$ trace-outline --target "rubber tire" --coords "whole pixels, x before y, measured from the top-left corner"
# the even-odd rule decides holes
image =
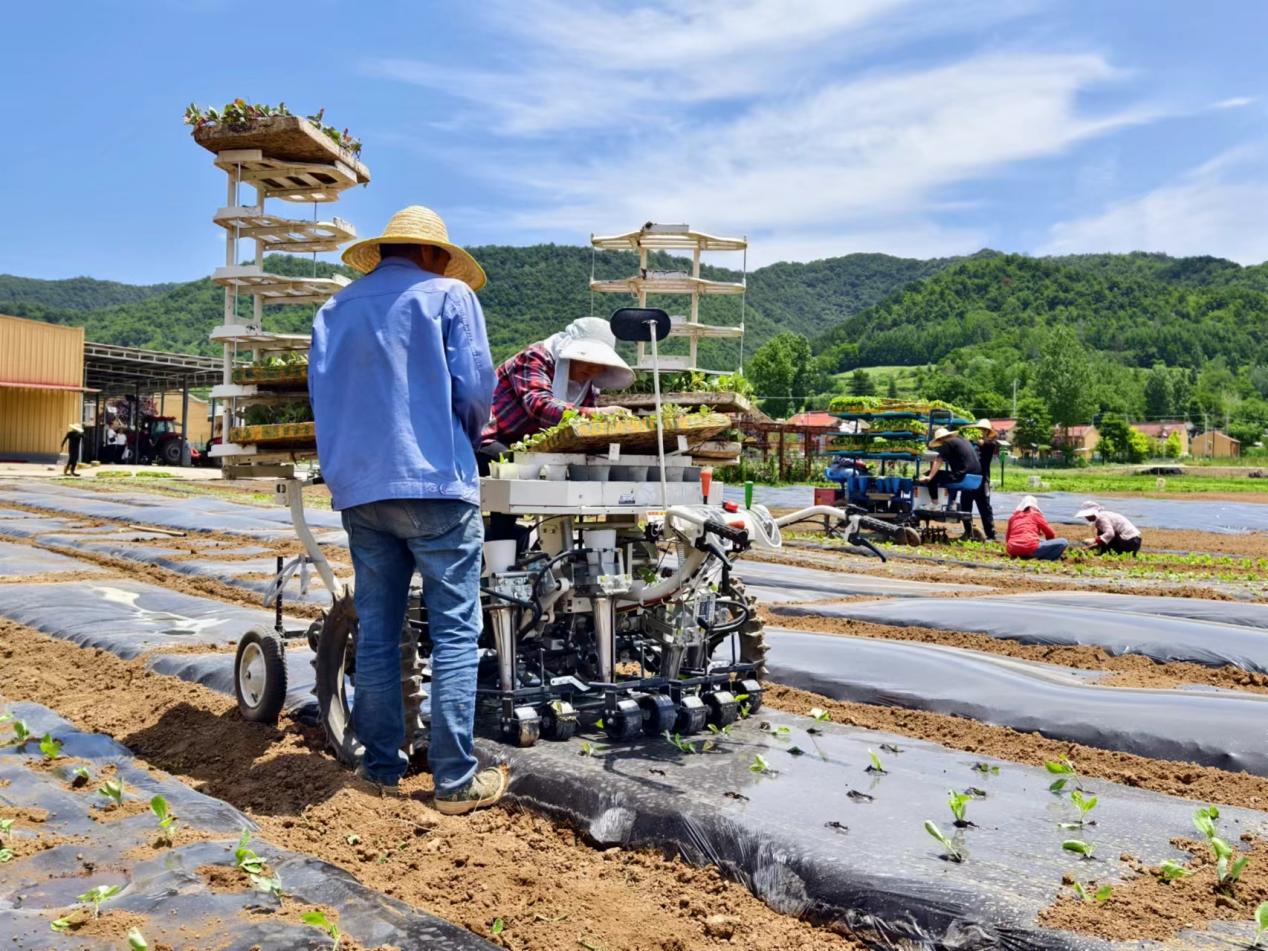
[[[748,610],[748,616],[739,633],[739,662],[755,665],[754,675],[760,680],[764,680],[767,673],[765,662],[768,647],[764,638],[765,623],[758,614],[756,597],[748,595],[742,581],[732,576],[729,589],[725,594],[745,604]],[[708,650],[709,656],[731,635],[717,635],[709,638]]]
[[[644,714],[643,729],[644,734],[648,736],[661,736],[665,731],[673,732],[676,724],[677,716],[676,705],[669,697],[657,694],[644,696],[639,699],[639,705]]]
[[[328,746],[340,762],[351,767],[357,764],[360,748],[353,734],[349,711],[343,691],[344,655],[354,635],[357,619],[351,595],[347,594],[335,601],[324,621],[313,663],[316,672],[314,693],[319,709],[319,720],[325,732]]]
[[[182,453],[182,441],[178,439],[169,439],[161,448],[158,454],[161,458],[164,465],[171,466],[179,466],[181,461]]]
[[[283,642],[277,634],[252,627],[239,639],[234,666],[234,687],[239,712],[246,721],[276,725],[285,702],[288,684]],[[246,653],[257,649],[263,662],[264,682],[258,702],[254,705],[244,696],[241,683],[243,658]]]

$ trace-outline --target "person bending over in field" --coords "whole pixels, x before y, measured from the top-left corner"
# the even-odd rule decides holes
[[[1028,494],[1021,501],[1008,521],[1006,532],[1006,550],[1010,557],[1022,559],[1059,560],[1070,543],[1065,539],[1057,537],[1039,508],[1036,499]]]
[[[1076,517],[1085,519],[1096,527],[1096,536],[1084,542],[1089,547],[1094,547],[1098,554],[1115,553],[1136,555],[1142,546],[1142,537],[1140,531],[1123,515],[1106,510],[1098,503],[1087,500],[1076,514]]]

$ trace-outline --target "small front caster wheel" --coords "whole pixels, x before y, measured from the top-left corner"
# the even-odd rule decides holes
[[[238,708],[244,719],[253,722],[276,724],[283,707],[287,691],[287,673],[283,641],[277,634],[253,627],[243,635],[239,642],[235,659],[235,691]]]

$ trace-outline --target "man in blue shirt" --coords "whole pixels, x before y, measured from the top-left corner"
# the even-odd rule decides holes
[[[479,770],[473,749],[478,639],[482,625],[479,591],[483,535],[474,447],[489,416],[494,375],[483,315],[474,291],[486,281],[482,269],[465,250],[449,242],[443,221],[431,210],[413,205],[393,216],[383,235],[353,244],[343,255],[344,262],[366,274],[327,302],[314,318],[308,381],[322,471],[347,532],[355,574],[354,600],[359,621],[353,727],[366,752],[357,773],[384,793],[394,792],[406,768],[400,642],[413,572],[421,573],[432,644],[431,723],[428,756],[436,787],[435,808],[446,814],[464,813],[496,802],[507,789],[505,769]]]

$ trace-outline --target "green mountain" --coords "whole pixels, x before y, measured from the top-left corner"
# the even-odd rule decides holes
[[[183,283],[137,287],[79,278],[63,281],[44,281],[0,275],[0,312],[85,327],[87,338],[99,342],[186,352],[213,353],[207,334],[222,319],[223,291],[206,279]],[[744,345],[749,352],[783,329],[815,337],[842,319],[876,303],[896,289],[939,271],[959,259],[923,261],[875,254],[856,254],[804,264],[779,263],[748,274],[749,291],[742,316],[739,298],[713,297],[702,300],[701,313],[712,322],[738,324],[743,316],[748,333]],[[606,313],[632,301],[619,295],[592,295],[587,291],[591,273],[604,280],[634,274],[638,266],[633,254],[599,253],[577,246],[538,245],[529,247],[485,246],[471,249],[490,277],[481,295],[495,357],[503,359],[527,343],[547,336],[578,316]],[[266,266],[276,273],[303,275],[355,274],[345,267],[289,255],[270,255]],[[266,310],[265,326],[277,331],[303,331],[311,324],[312,306]],[[735,343],[711,343],[709,357],[720,367],[734,367],[739,357]],[[688,270],[688,260],[653,254],[649,264],[656,269]],[[739,272],[704,265],[701,273],[717,280],[739,280]],[[686,298],[664,297],[655,302],[677,314],[686,310]],[[248,301],[239,301],[240,313],[248,313]]]

